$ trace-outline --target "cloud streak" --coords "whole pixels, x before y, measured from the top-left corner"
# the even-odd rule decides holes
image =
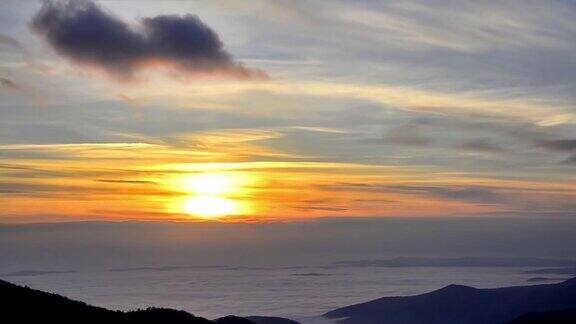
[[[540,144],[541,147],[551,150],[560,151],[565,151],[569,152],[572,151],[576,151],[576,139],[560,139],[562,140],[558,140],[542,141]]]
[[[12,37],[4,34],[0,34],[0,45],[4,45],[10,47],[20,50],[23,50],[23,48],[19,41]]]
[[[20,92],[24,91],[24,88],[22,86],[15,82],[7,78],[1,77],[0,78],[0,88],[6,89],[14,91]]]
[[[139,20],[138,25],[134,27],[105,11],[98,5],[90,1],[59,1],[47,0],[31,22],[31,29],[46,40],[58,53],[74,63],[99,69],[120,80],[132,80],[141,71],[160,68],[166,69],[184,79],[194,76],[202,75],[230,77],[237,79],[264,79],[268,76],[262,71],[245,67],[234,59],[224,48],[223,44],[216,32],[194,15],[163,15]]]

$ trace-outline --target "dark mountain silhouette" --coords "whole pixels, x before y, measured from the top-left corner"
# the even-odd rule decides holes
[[[300,323],[293,320],[288,319],[279,317],[259,316],[248,316],[246,318],[257,324],[298,324]]]
[[[529,312],[545,312],[565,309],[576,308],[576,277],[561,283],[488,289],[480,289],[459,285],[451,285],[435,291],[421,295],[402,297],[385,297],[368,302],[337,309],[322,315],[327,318],[336,319],[341,323],[350,324],[461,324],[494,324],[512,320]]]
[[[109,310],[104,308],[93,306],[58,295],[20,286],[0,280],[0,300],[2,300],[2,319],[13,319],[13,323],[23,323],[88,324],[195,324],[255,324],[255,322],[245,318],[233,316],[227,316],[214,321],[199,317],[183,311],[161,308],[151,308],[126,312]]]
[[[214,322],[218,324],[254,324],[254,322],[245,318],[240,317],[231,315],[230,315],[223,317],[216,320]]]
[[[576,323],[576,309],[572,309],[568,310],[564,310],[548,312],[535,312],[526,314],[519,317],[511,321],[506,322],[505,324],[572,324]]]

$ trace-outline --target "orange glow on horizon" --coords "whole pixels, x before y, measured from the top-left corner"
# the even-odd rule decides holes
[[[232,176],[221,173],[204,173],[191,177],[182,179],[182,186],[185,191],[192,192],[198,194],[215,195],[219,195],[231,192],[238,189],[238,180],[232,177]]]
[[[185,200],[183,206],[183,210],[188,214],[198,217],[208,219],[218,219],[235,213],[238,208],[236,204],[233,200],[216,196],[197,196]]]
[[[18,192],[0,195],[0,203],[5,213],[4,222],[92,220],[150,220],[246,222],[285,221],[325,217],[406,216],[455,216],[507,212],[511,208],[505,204],[476,202],[430,194],[426,189],[440,187],[457,191],[463,188],[491,188],[496,191],[516,196],[518,201],[535,201],[546,207],[576,196],[576,186],[571,183],[556,183],[484,178],[445,172],[430,173],[427,169],[412,169],[395,166],[380,166],[346,163],[300,161],[268,161],[206,162],[203,158],[198,162],[184,162],[180,151],[172,152],[159,144],[116,144],[36,146],[32,149],[73,154],[78,158],[16,161],[18,168],[6,177],[15,185],[34,190],[34,194]],[[16,175],[39,171],[40,177],[29,179],[15,179]],[[15,150],[29,150],[27,146],[9,146]]]
[[[172,209],[178,212],[202,219],[214,220],[233,215],[244,215],[249,213],[249,209],[246,202],[239,201],[238,197],[246,195],[248,191],[247,186],[255,181],[254,179],[245,174],[220,171],[212,171],[188,176],[179,176],[172,180],[169,186],[173,186],[179,191],[186,193],[188,195],[183,199],[179,199],[175,207],[172,203]]]

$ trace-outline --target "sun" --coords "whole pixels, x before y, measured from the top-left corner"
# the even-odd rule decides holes
[[[183,208],[186,213],[192,215],[202,218],[211,219],[216,219],[228,215],[234,214],[237,208],[236,204],[233,200],[215,196],[197,196],[185,200]]]
[[[230,176],[225,174],[215,173],[204,173],[206,174],[201,174],[185,179],[183,186],[186,191],[198,194],[211,195],[218,195],[231,192],[236,189],[236,185],[234,179]]]
[[[194,217],[209,219],[218,219],[226,216],[246,214],[249,209],[246,201],[239,200],[238,196],[245,196],[247,192],[246,186],[250,184],[249,176],[232,172],[218,171],[216,172],[208,172],[187,176],[175,178],[172,183],[172,186],[177,188],[182,192],[186,193],[186,197],[178,200],[178,206],[176,207],[179,211]]]

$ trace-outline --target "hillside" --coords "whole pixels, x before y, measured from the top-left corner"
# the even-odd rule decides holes
[[[227,316],[214,321],[199,317],[183,311],[160,308],[151,308],[126,312],[114,311],[99,307],[93,306],[58,295],[16,285],[0,280],[0,298],[2,302],[2,317],[14,319],[14,322],[23,323],[86,324],[118,323],[119,324],[248,324],[255,324],[255,322],[245,318],[233,316]],[[276,320],[285,320],[279,318]]]
[[[463,323],[472,324],[500,323],[514,319],[526,313],[533,312],[542,312],[573,308],[576,308],[576,278],[556,284],[551,284],[490,289],[479,289],[471,287],[458,285],[451,285],[435,291],[421,295],[402,297],[386,297],[363,303],[337,309],[322,315],[327,318],[338,319],[340,323],[349,324],[371,324],[375,323],[386,324],[459,324]]]
[[[576,323],[576,309],[572,309],[568,310],[563,310],[548,312],[539,312],[529,313],[521,316],[511,321],[506,322],[505,324],[572,324]]]

